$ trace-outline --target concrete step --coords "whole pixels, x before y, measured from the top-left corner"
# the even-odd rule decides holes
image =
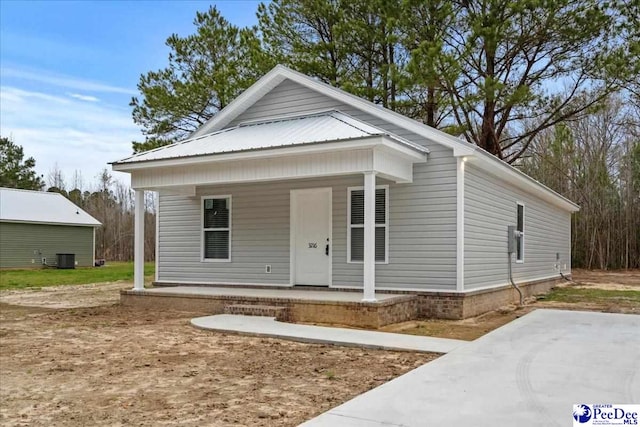
[[[224,306],[224,314],[230,314],[250,316],[258,316],[273,317],[280,321],[287,321],[289,317],[289,307],[262,305],[238,304]]]

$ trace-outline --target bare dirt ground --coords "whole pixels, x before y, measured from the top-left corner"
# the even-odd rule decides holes
[[[467,340],[473,340],[528,313],[536,308],[549,308],[571,310],[595,311],[632,314],[640,314],[640,304],[607,297],[577,297],[570,301],[555,301],[532,298],[528,299],[523,307],[512,305],[472,318],[456,321],[448,321],[435,319],[423,321],[413,321],[387,326],[383,330],[393,332]],[[612,271],[594,271],[578,269],[573,269],[573,281],[558,285],[559,288],[569,288],[591,290],[618,291],[640,291],[640,270]]]
[[[91,425],[123,425],[159,426],[166,425],[209,426],[293,426],[432,359],[438,355],[379,351],[305,344],[269,339],[236,336],[198,330],[187,324],[193,313],[140,311],[118,306],[119,290],[131,287],[129,283],[51,287],[35,290],[4,291],[0,293],[0,425],[14,426]],[[474,318],[457,321],[432,320],[391,325],[386,330],[423,335],[472,340],[537,308],[553,308],[640,313],[639,304],[582,300],[570,302],[532,300],[522,308],[511,306]],[[610,272],[573,270],[574,282],[560,286],[610,291],[640,290],[640,271]]]
[[[102,283],[83,285],[73,285],[57,286],[38,288],[30,288],[11,290],[5,290],[0,292],[0,303],[22,306],[47,308],[60,309],[64,308],[93,307],[117,303],[119,300],[119,291],[123,289],[128,289],[132,288],[131,283],[123,282],[116,282],[112,283]]]
[[[197,426],[293,426],[437,357],[437,355],[369,350],[297,343],[273,339],[245,337],[199,330],[188,325],[193,313],[141,311],[115,305],[119,289],[132,286],[123,283],[97,286],[70,286],[0,292],[0,426],[122,426],[126,425],[153,426],[174,425]]]
[[[635,290],[640,291],[640,270],[636,269],[621,271],[612,271],[573,269],[573,280],[579,284],[578,287],[603,289],[608,290]]]

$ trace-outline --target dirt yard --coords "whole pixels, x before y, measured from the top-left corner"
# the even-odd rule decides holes
[[[616,271],[602,271],[598,270],[594,271],[579,269],[573,269],[573,279],[578,283],[580,287],[588,287],[611,290],[635,290],[640,291],[640,270]]]
[[[132,287],[127,282],[104,285],[76,285],[0,292],[0,426],[123,425],[160,426],[164,425],[221,426],[293,426],[437,357],[437,355],[365,350],[295,343],[281,340],[244,337],[198,330],[189,325],[190,313],[131,310],[117,305],[119,289]],[[391,325],[387,331],[472,340],[537,308],[554,308],[640,313],[640,277],[640,271],[620,272],[595,272],[574,270],[574,283],[564,284],[542,299],[531,301],[523,308],[509,307],[474,318],[460,321],[425,321]]]
[[[278,340],[236,336],[199,330],[188,325],[192,314],[176,312],[154,312],[127,309],[113,304],[118,299],[118,289],[131,284],[116,284],[104,286],[73,286],[2,292],[0,296],[0,426],[66,426],[123,425],[156,426],[169,425],[202,426],[294,426],[347,400],[437,357],[438,355],[368,350],[296,343]]]

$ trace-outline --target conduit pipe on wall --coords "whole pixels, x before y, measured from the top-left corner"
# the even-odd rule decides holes
[[[517,291],[519,295],[519,305],[523,307],[524,301],[523,294],[521,290],[514,281],[512,275],[512,254],[516,251],[516,247],[518,243],[516,238],[518,233],[515,226],[508,226],[508,249],[507,253],[508,257],[508,272],[509,280],[511,284]]]

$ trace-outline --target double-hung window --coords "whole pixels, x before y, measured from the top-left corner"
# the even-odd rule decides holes
[[[202,197],[202,221],[203,226],[202,233],[202,258],[206,261],[230,261],[231,225],[231,196]]]
[[[516,228],[518,232],[518,236],[516,238],[516,262],[524,262],[524,249],[525,231],[524,227],[525,215],[525,208],[524,204],[517,202],[517,215]]]
[[[363,262],[364,258],[364,189],[361,187],[352,187],[348,189],[348,216],[347,220],[348,228],[347,261],[355,263]],[[375,259],[377,263],[388,263],[388,186],[377,186],[375,194]]]

